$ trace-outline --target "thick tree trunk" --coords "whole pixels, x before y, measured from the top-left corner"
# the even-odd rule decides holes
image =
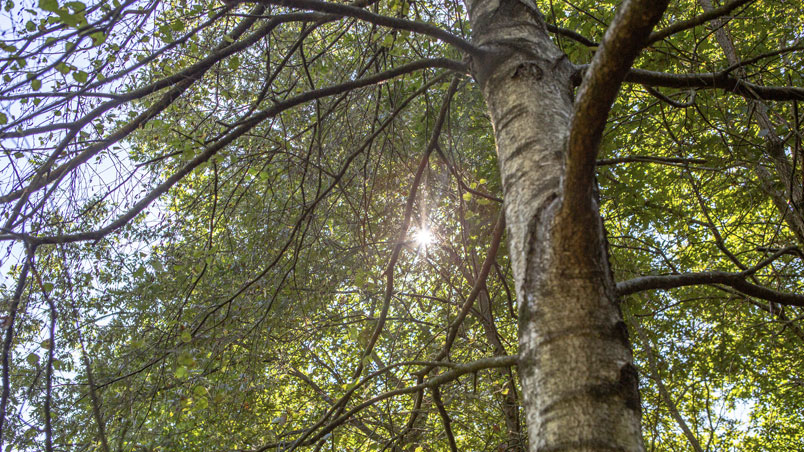
[[[638,383],[626,330],[615,295],[604,246],[604,234],[590,189],[587,209],[569,209],[562,205],[568,140],[573,109],[572,65],[548,37],[543,19],[533,5],[525,0],[477,0],[469,5],[475,44],[488,52],[472,61],[473,73],[481,86],[493,123],[504,190],[510,254],[512,260],[520,311],[519,350],[524,403],[531,451],[642,451]]]

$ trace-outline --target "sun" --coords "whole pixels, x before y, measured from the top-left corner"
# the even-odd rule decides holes
[[[413,234],[413,239],[418,248],[422,246],[426,247],[432,244],[435,240],[435,236],[430,230],[425,228],[421,228]]]

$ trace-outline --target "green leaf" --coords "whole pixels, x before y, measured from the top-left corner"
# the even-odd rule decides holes
[[[183,366],[179,366],[181,367],[176,368],[174,374],[176,378],[183,379],[187,377],[189,373],[187,368]]]
[[[177,362],[182,366],[187,367],[194,368],[197,364],[195,359],[189,352],[184,352],[179,355]]]
[[[472,194],[469,192],[465,192],[464,194],[463,192],[462,198],[464,201],[469,202],[472,198]]]
[[[26,360],[29,364],[33,366],[37,365],[40,359],[38,355],[34,353],[29,353],[31,354],[27,355]]]
[[[0,113],[0,125],[3,125],[7,123],[8,121],[7,115],[1,112]]]
[[[185,331],[182,332],[180,336],[181,341],[185,343],[189,343],[192,339],[190,332],[185,330]]]
[[[65,4],[65,6],[69,8],[76,12],[81,12],[85,10],[86,9],[86,5],[82,2],[78,1],[72,1]]]
[[[81,10],[71,13],[65,8],[59,8],[56,12],[60,21],[69,26],[77,28],[82,24],[86,22],[85,13]]]
[[[42,9],[46,11],[54,12],[58,10],[59,8],[58,1],[56,0],[39,0],[39,1],[38,5],[40,9]]]
[[[61,62],[56,67],[56,68],[60,73],[64,75],[68,74],[71,70],[71,67],[66,64],[67,63]]]
[[[82,71],[78,70],[80,71],[74,71],[72,75],[75,80],[76,81],[80,83],[85,83],[86,82],[88,78],[88,74],[86,72]]]
[[[34,79],[31,80],[31,88],[33,91],[37,91],[41,89],[42,83],[40,80],[34,78]]]
[[[235,55],[229,59],[228,64],[228,65],[231,70],[237,70],[239,67],[241,63],[239,56]]]
[[[29,21],[26,22],[25,27],[27,31],[32,32],[36,30],[36,26],[34,22],[29,20]]]
[[[90,34],[90,36],[93,42],[93,46],[97,46],[102,44],[106,41],[107,37],[107,36],[104,32],[100,31]]]

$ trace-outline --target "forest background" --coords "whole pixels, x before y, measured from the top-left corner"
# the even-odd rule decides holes
[[[718,450],[795,451],[804,449],[803,307],[804,179],[800,101],[804,99],[804,15],[797,1],[619,1],[360,1],[348,4],[313,0],[225,2],[193,0],[5,1],[0,26],[0,195],[2,255],[2,399],[0,403],[0,446],[8,450],[251,450],[510,450]],[[618,356],[573,342],[562,353],[549,348],[585,336],[593,344],[617,340]],[[605,313],[607,323],[575,326],[580,310]],[[547,335],[539,319],[562,328]]]

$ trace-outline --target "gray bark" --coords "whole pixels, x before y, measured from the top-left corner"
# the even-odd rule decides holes
[[[468,4],[474,44],[485,52],[472,56],[471,69],[482,89],[493,124],[504,191],[509,245],[519,305],[519,349],[523,399],[531,451],[644,451],[640,426],[640,401],[627,330],[621,315],[605,250],[602,226],[592,192],[594,167],[600,136],[612,101],[636,54],[666,5],[662,2],[625,2],[606,35],[580,89],[578,104],[573,105],[573,65],[549,38],[544,20],[533,3],[526,0],[477,0]]]

